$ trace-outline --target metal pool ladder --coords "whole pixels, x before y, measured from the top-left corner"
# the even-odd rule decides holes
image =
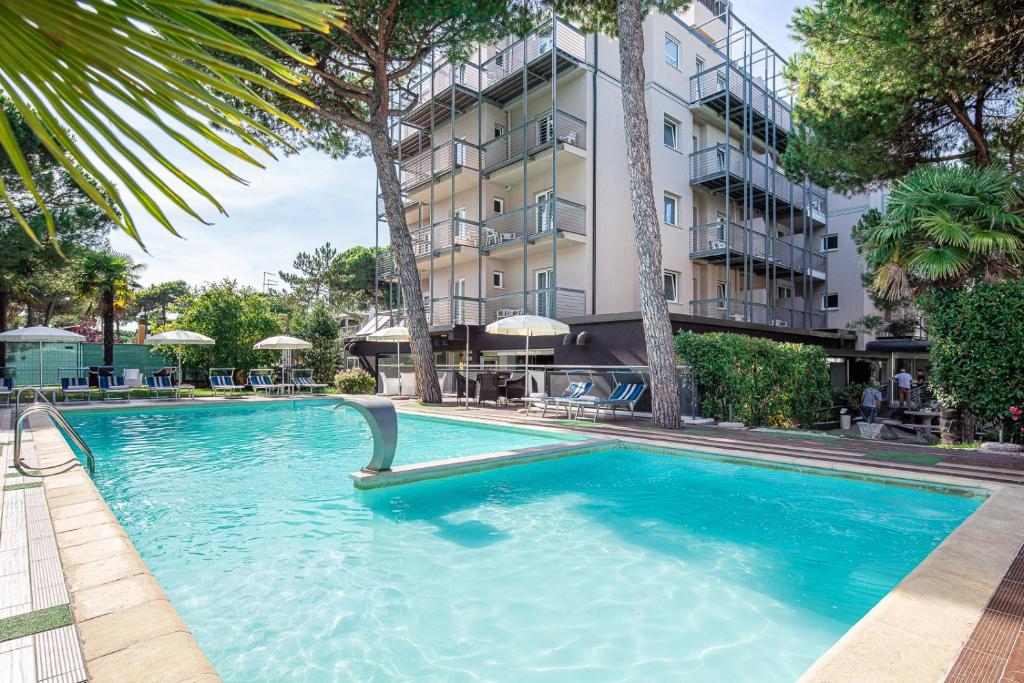
[[[24,476],[38,477],[54,475],[66,472],[81,464],[76,457],[46,469],[64,467],[58,471],[42,473],[42,471],[34,472],[26,470],[21,461],[22,435],[25,420],[32,415],[41,413],[50,417],[80,449],[84,453],[89,474],[94,474],[95,468],[95,459],[91,450],[75,429],[67,422],[65,418],[45,397],[40,391],[35,390],[37,397],[42,399],[42,402],[35,402],[27,406],[16,418],[14,429],[13,458],[15,468]]]

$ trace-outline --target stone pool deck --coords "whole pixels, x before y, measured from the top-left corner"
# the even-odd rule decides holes
[[[589,423],[524,415],[517,410],[482,408],[423,408],[410,401],[397,402],[399,410],[500,424],[574,432],[599,442],[622,441],[659,447],[696,450],[853,472],[988,489],[993,494],[973,515],[804,675],[806,681],[1024,681],[1024,523],[1024,458],[823,437],[727,430],[701,425],[677,433],[654,429],[644,420]],[[0,495],[0,681],[216,681],[218,676],[82,468],[40,479],[11,476],[11,411],[0,406],[0,466],[6,477]],[[72,454],[66,442],[47,419],[34,416],[24,455],[29,464],[43,468],[66,461]],[[195,402],[132,402],[134,407],[196,406],[228,399],[200,399]],[[247,402],[281,400],[261,397]]]

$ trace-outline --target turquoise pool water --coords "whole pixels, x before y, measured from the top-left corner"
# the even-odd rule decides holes
[[[368,460],[367,430],[355,414],[318,404],[69,415],[97,453],[96,483],[209,657],[227,681],[540,681],[793,680],[868,610],[982,502],[978,498],[701,458],[623,450],[600,452],[374,491],[355,491],[345,475]],[[552,442],[550,436],[401,416],[398,463]]]

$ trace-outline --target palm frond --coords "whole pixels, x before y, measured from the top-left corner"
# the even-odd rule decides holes
[[[300,124],[255,92],[259,89],[275,92],[308,107],[314,104],[289,88],[301,82],[299,77],[218,23],[244,28],[293,60],[306,63],[309,59],[275,38],[264,26],[326,31],[343,21],[339,10],[327,4],[302,0],[110,0],[92,3],[73,0],[3,0],[0,7],[0,90],[51,155],[58,160],[98,207],[141,245],[141,237],[117,186],[124,187],[166,230],[176,231],[162,208],[168,203],[200,221],[202,216],[168,181],[177,180],[223,213],[224,209],[209,192],[151,143],[112,103],[158,127],[200,161],[238,182],[242,180],[202,148],[214,146],[249,164],[261,165],[233,139],[273,157],[257,134],[283,144],[277,134],[227,101],[227,97],[249,104],[296,128]],[[0,146],[44,217],[50,236],[56,235],[54,223],[5,117],[0,117]],[[34,239],[38,239],[28,221],[10,200],[8,187],[0,179],[0,197],[18,223]],[[248,61],[252,68],[243,68],[218,57],[217,53]]]

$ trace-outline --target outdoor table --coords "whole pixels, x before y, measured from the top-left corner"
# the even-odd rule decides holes
[[[929,410],[908,410],[904,413],[909,416],[910,416],[923,418],[922,423],[930,428],[933,427],[933,420],[937,419],[941,416],[941,412]],[[925,418],[928,422],[923,422]]]

